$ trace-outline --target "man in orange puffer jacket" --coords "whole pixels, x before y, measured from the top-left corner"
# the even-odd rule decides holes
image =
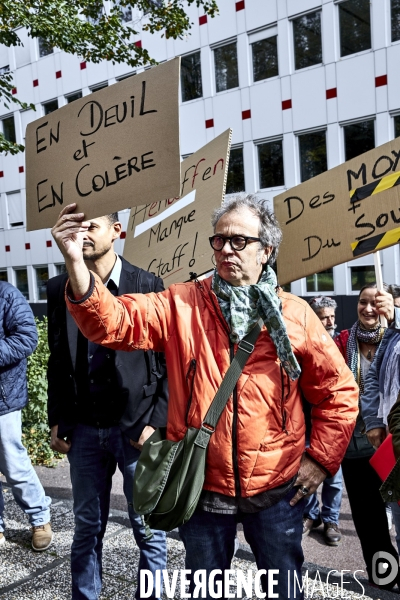
[[[209,239],[215,255],[216,272],[206,280],[174,285],[162,293],[113,297],[94,274],[88,271],[82,259],[81,239],[89,224],[82,213],[71,214],[76,205],[65,206],[52,232],[65,258],[70,279],[67,291],[67,305],[85,337],[96,343],[120,350],[151,349],[165,352],[170,390],[167,437],[173,440],[180,440],[188,427],[199,427],[227,370],[238,343],[261,317],[265,324],[234,391],[218,423],[209,445],[204,489],[196,513],[179,530],[186,549],[186,569],[197,570],[230,569],[237,522],[242,522],[245,535],[254,553],[258,568],[267,570],[261,578],[263,589],[267,591],[268,570],[277,569],[275,591],[282,598],[303,598],[302,592],[293,588],[296,576],[301,583],[302,550],[301,546],[303,498],[314,492],[327,475],[335,475],[346,449],[357,417],[358,390],[353,377],[333,341],[306,302],[276,287],[276,278],[272,267],[281,238],[281,231],[274,217],[262,203],[252,196],[239,196],[223,204],[213,216],[214,235]],[[302,400],[303,395],[312,405],[312,428],[309,448],[305,449],[305,427]]]

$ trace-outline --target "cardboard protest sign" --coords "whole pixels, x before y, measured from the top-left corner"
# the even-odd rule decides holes
[[[27,231],[53,226],[62,207],[73,202],[78,203],[78,211],[84,212],[87,220],[147,202],[150,198],[170,197],[180,193],[179,108],[178,95],[180,62],[177,58],[75,101],[28,125],[26,135]]]
[[[400,137],[363,154],[275,197],[274,210],[283,231],[283,239],[278,258],[278,269],[279,281],[282,285],[298,279],[327,269],[339,264],[397,243],[400,239],[400,159]]]
[[[213,262],[213,253],[208,239],[213,233],[210,221],[212,210],[220,205],[224,197],[232,131],[228,130],[184,160],[181,165],[182,179],[180,197],[150,203],[144,206],[132,208],[128,224],[124,250],[124,258],[164,279],[165,288],[174,283],[190,280],[193,273],[200,275],[214,268]]]

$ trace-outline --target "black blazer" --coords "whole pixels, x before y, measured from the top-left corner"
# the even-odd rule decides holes
[[[47,286],[48,337],[50,352],[47,375],[48,379],[48,417],[50,427],[58,424],[58,437],[63,438],[68,437],[78,421],[75,373],[78,329],[66,307],[64,293],[68,275],[62,274],[49,280]],[[126,400],[124,413],[120,422],[121,429],[133,440],[137,441],[144,427],[148,425],[155,427],[166,426],[168,393],[164,355],[150,351],[137,350],[132,352],[115,351],[115,363],[118,383]],[[154,275],[132,265],[121,257],[122,265],[118,294],[160,292],[164,289],[162,280]]]

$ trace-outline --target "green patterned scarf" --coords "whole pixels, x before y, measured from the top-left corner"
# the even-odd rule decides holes
[[[275,273],[271,267],[267,266],[257,284],[245,286],[232,286],[220,277],[215,270],[212,282],[212,288],[216,295],[223,315],[231,329],[230,338],[233,343],[237,343],[245,337],[261,317],[276,348],[277,353],[282,365],[291,380],[295,380],[300,376],[301,370],[297,360],[293,352],[281,311],[281,302],[276,293],[277,280]]]

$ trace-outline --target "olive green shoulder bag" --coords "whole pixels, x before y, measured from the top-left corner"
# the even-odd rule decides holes
[[[211,436],[246,363],[249,356],[254,351],[254,346],[263,324],[261,319],[241,342],[228,370],[211,404],[200,429],[190,427],[180,442],[166,440],[166,428],[158,428],[144,443],[142,452],[138,461],[134,478],[133,501],[135,512],[142,516],[148,535],[152,535],[148,528],[170,531],[189,520],[197,505],[204,484],[207,449]]]

